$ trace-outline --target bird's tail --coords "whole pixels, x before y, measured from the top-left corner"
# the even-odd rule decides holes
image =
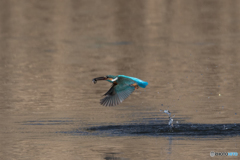
[[[148,82],[144,82],[144,80],[139,86],[143,88],[145,88],[148,84]]]

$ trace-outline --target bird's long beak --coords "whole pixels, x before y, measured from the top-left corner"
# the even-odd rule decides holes
[[[107,80],[107,77],[97,77],[99,78],[95,78],[91,81],[95,84],[96,84],[98,80]]]

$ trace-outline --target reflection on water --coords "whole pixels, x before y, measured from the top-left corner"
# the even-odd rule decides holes
[[[234,130],[237,136],[207,137],[202,138],[189,136],[182,137],[174,136],[151,136],[138,134],[134,135],[114,136],[102,136],[105,134],[114,133],[114,129],[82,135],[75,132],[84,128],[107,126],[120,126],[125,128],[124,132],[142,129],[149,131],[148,128],[155,125],[163,126],[169,120],[159,112],[159,109],[170,110],[180,125],[201,124],[208,126],[230,125],[239,124],[240,114],[239,102],[240,66],[239,42],[240,28],[240,2],[232,0],[226,1],[221,0],[213,1],[176,1],[166,0],[138,1],[132,0],[127,3],[123,1],[43,1],[15,1],[1,0],[0,5],[0,113],[1,159],[188,159],[208,159],[211,151],[220,152],[239,152],[239,130]],[[150,83],[145,89],[137,90],[121,104],[115,107],[104,107],[99,104],[99,100],[111,84],[104,82],[100,83],[97,87],[90,82],[92,78],[109,74],[116,75],[126,75],[146,80]],[[143,124],[147,127],[138,128],[136,124]],[[132,129],[126,127],[133,125]]]

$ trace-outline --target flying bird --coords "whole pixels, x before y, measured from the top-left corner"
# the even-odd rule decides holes
[[[134,77],[131,77],[123,75],[114,76],[112,75],[107,75],[107,76],[95,78],[91,81],[95,84],[100,80],[105,80],[111,83],[112,83],[112,87],[103,95],[105,96],[104,98],[100,100],[100,104],[104,106],[115,106],[119,104],[125,100],[134,90],[140,88],[138,87],[145,88],[148,84],[148,82],[146,82]]]

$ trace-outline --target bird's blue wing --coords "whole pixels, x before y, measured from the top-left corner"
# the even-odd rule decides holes
[[[140,79],[133,77],[122,75],[117,76],[120,78],[121,76],[121,78],[130,79],[136,82],[138,85],[139,86],[143,88],[145,88],[148,84],[148,82],[146,82]]]
[[[119,78],[117,82],[117,84],[113,84],[113,86],[104,94],[106,97],[102,99],[101,99],[100,103],[105,106],[113,106],[117,105],[126,99],[135,89],[135,87],[130,85],[135,84],[135,82],[129,79],[123,78]]]

